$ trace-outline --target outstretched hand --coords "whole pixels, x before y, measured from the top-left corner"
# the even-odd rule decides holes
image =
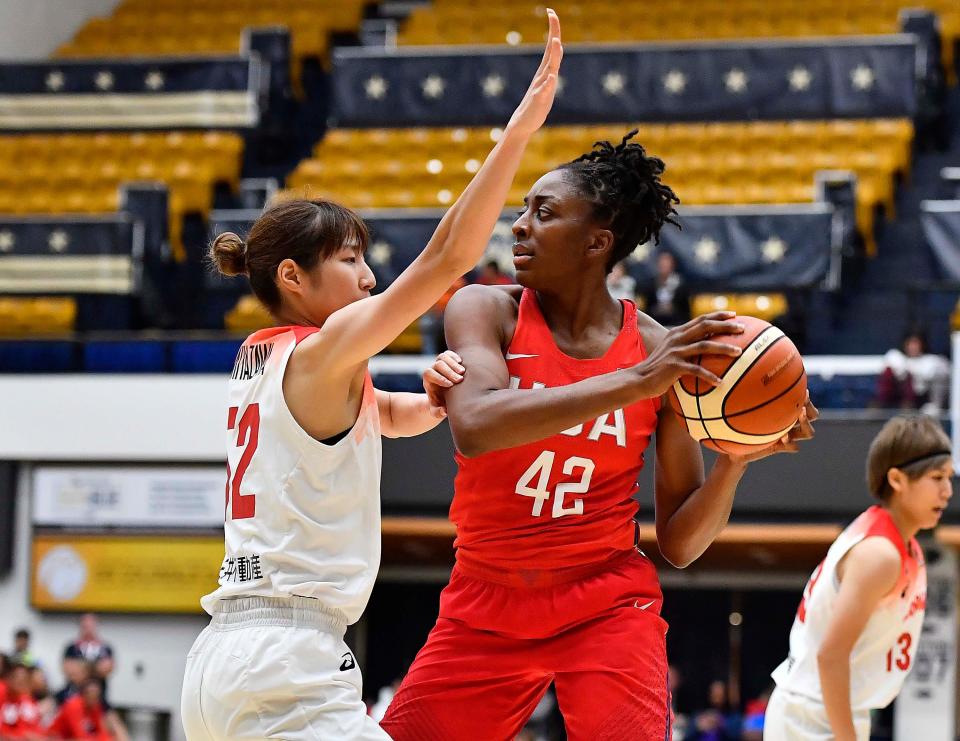
[[[553,103],[557,87],[559,66],[563,56],[559,18],[554,10],[548,8],[549,31],[543,58],[523,98],[510,119],[506,129],[528,136],[537,131],[544,123]]]

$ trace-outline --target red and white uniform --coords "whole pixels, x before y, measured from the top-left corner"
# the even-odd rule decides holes
[[[7,689],[7,694],[0,705],[0,738],[36,738],[45,735],[41,720],[39,705],[28,692],[15,695]]]
[[[666,689],[665,624],[658,614],[663,599],[653,564],[634,548],[637,478],[644,463],[644,453],[657,424],[659,400],[650,399],[622,408],[540,441],[471,458],[457,454],[458,472],[450,515],[457,527],[456,564],[449,584],[441,596],[439,621],[410,669],[382,724],[395,740],[513,739],[552,680],[555,684],[570,740],[617,738],[663,738],[670,720]],[[505,357],[513,389],[560,386],[634,365],[646,358],[634,304],[624,300],[622,330],[602,358],[581,360],[565,355],[556,345],[531,289],[522,292],[515,332]]]
[[[313,438],[296,422],[285,401],[282,385],[287,364],[298,343],[317,329],[283,326],[254,333],[241,345],[231,378],[227,418],[227,480],[225,496],[225,556],[219,575],[219,588],[200,601],[213,618],[189,654],[181,703],[188,739],[315,738],[317,733],[330,738],[382,739],[386,737],[364,711],[359,670],[343,639],[345,627],[359,619],[372,591],[380,562],[380,499],[381,443],[378,410],[371,378],[366,374],[360,412],[354,426],[336,442],[328,445]]]
[[[887,509],[873,505],[845,529],[830,548],[825,559],[813,573],[807,584],[791,631],[789,657],[771,674],[777,685],[776,697],[772,699],[765,734],[767,739],[794,738],[789,731],[790,715],[805,715],[809,726],[819,716],[826,720],[816,656],[833,615],[833,607],[841,585],[837,577],[837,566],[850,549],[868,537],[884,537],[896,546],[901,558],[901,573],[895,588],[877,607],[854,646],[850,659],[851,703],[859,738],[864,732],[869,734],[869,710],[887,706],[898,694],[912,665],[925,613],[927,581],[923,554],[915,538],[905,544]],[[804,735],[809,737],[813,730],[806,730]]]

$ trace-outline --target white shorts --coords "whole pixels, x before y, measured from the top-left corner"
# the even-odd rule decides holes
[[[187,656],[181,703],[182,720],[188,741],[283,739],[287,741],[389,741],[389,737],[369,715],[362,699],[361,673],[343,638],[345,626],[339,615],[321,607],[317,600],[299,597],[283,599],[251,597],[218,601],[210,625],[203,630]]]
[[[825,708],[822,704],[803,696],[786,691],[778,687],[773,692],[768,704],[765,717],[763,737],[764,741],[829,741],[835,738],[830,726]],[[870,716],[868,711],[855,712],[853,718],[857,741],[869,741],[870,731]]]

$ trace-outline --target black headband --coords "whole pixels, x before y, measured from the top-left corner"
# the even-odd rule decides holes
[[[901,469],[916,463],[933,458],[945,455],[952,455],[952,451],[948,450],[941,450],[943,449],[929,453],[926,453],[917,457],[908,460],[902,463],[891,466],[891,468],[899,468]]]

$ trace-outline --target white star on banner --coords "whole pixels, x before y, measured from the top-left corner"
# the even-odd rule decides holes
[[[615,71],[610,71],[603,76],[601,81],[604,92],[609,95],[618,95],[625,89],[626,79],[622,73]]]
[[[795,92],[802,92],[808,90],[812,81],[812,75],[808,69],[801,65],[792,68],[788,74],[788,78],[790,89]]]
[[[45,85],[48,90],[55,92],[63,88],[65,81],[63,73],[58,70],[52,70],[47,75],[45,79]]]
[[[373,100],[381,100],[385,95],[389,86],[387,81],[381,75],[373,75],[364,82],[364,88],[367,98]]]
[[[15,245],[15,236],[10,230],[2,230],[0,233],[0,252],[8,252],[12,250]]]
[[[378,240],[369,248],[369,259],[372,264],[381,267],[389,263],[393,253],[393,249],[391,245],[385,241]]]
[[[870,67],[864,64],[860,64],[851,71],[851,80],[854,88],[861,91],[866,91],[872,88],[874,84],[875,78],[874,72]]]
[[[51,232],[48,238],[48,244],[51,250],[58,253],[65,251],[69,243],[69,236],[65,231],[57,229]]]
[[[506,86],[504,78],[498,74],[491,74],[484,78],[481,83],[484,96],[490,98],[495,98],[500,96],[503,92]]]
[[[106,70],[104,70],[97,73],[95,77],[95,84],[98,89],[103,91],[107,91],[113,88],[114,82],[114,77],[112,73]]]
[[[439,75],[431,74],[421,82],[422,91],[425,98],[438,99],[443,96],[445,87],[445,81]]]
[[[628,257],[629,262],[639,263],[647,261],[651,255],[651,246],[649,242],[640,243]]]
[[[153,91],[157,91],[163,88],[165,84],[165,78],[162,72],[156,70],[152,70],[147,73],[144,80],[145,87]]]
[[[665,90],[672,95],[677,95],[684,92],[687,82],[686,76],[681,70],[672,69],[663,77],[663,85]]]
[[[788,246],[782,239],[776,236],[772,236],[762,244],[761,249],[763,260],[768,263],[777,263],[783,260],[787,252]]]
[[[740,93],[746,90],[748,82],[748,76],[741,68],[733,68],[728,71],[724,77],[724,83],[727,90],[732,93]]]
[[[716,240],[708,236],[704,236],[695,244],[694,249],[695,256],[698,262],[705,264],[711,264],[715,262],[718,256],[720,250],[720,246]]]

